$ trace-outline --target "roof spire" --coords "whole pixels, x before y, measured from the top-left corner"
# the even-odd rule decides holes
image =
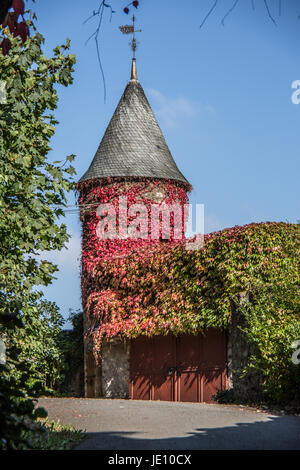
[[[126,25],[118,27],[123,34],[132,34],[132,38],[129,44],[131,48],[133,53],[131,71],[131,80],[137,80],[136,61],[135,54],[135,50],[136,52],[138,42],[137,41],[135,35],[136,32],[141,32],[142,30],[141,29],[137,30],[135,28],[135,17],[133,14],[132,21],[132,25]]]
[[[131,72],[131,80],[138,80],[137,76],[136,63],[136,59],[134,58],[132,59]]]
[[[187,187],[191,186],[178,168],[172,156],[141,85],[138,80],[134,79],[128,82],[122,96],[87,172],[81,177],[80,182],[102,178],[113,177],[126,179],[139,178],[149,178],[173,180],[183,183]]]

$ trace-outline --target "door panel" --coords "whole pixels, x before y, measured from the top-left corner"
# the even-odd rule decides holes
[[[150,400],[151,398],[151,377],[144,375],[140,374],[136,374],[132,376],[131,381],[131,392],[130,394],[131,398],[138,400]]]
[[[208,329],[201,338],[200,357],[200,362],[202,367],[206,368],[219,366],[220,367],[224,367],[226,363],[226,339],[225,334],[221,331],[213,329]]]
[[[167,336],[157,336],[153,338],[153,353],[154,351],[153,359],[153,374],[160,374],[167,377],[169,367],[176,367],[176,338],[172,335]]]
[[[172,376],[163,376],[156,374],[153,377],[152,398],[153,400],[170,401],[174,401],[174,377]]]
[[[213,403],[214,401],[212,397],[212,396],[216,394],[217,390],[218,390],[222,389],[223,381],[223,373],[224,372],[219,369],[214,369],[216,370],[207,370],[203,372],[201,377],[202,383],[202,389],[203,393],[202,400],[204,402]]]
[[[183,369],[198,368],[199,366],[199,336],[183,335],[177,338],[177,348],[176,352],[177,356],[177,365],[182,367]]]
[[[176,364],[176,338],[172,335],[168,335],[166,336],[158,336],[153,338],[154,342],[153,374],[153,382],[152,395],[154,400],[174,401],[174,378],[173,369]]]
[[[179,385],[178,401],[187,402],[199,402],[199,376],[198,372],[182,372],[180,376],[178,381]]]
[[[198,402],[202,401],[211,402],[213,396],[218,390],[226,388],[226,338],[224,333],[218,330],[208,329],[204,335],[182,335],[176,338],[174,335],[158,336],[152,338],[140,337],[131,341],[131,398],[147,400],[147,399],[173,401]]]
[[[152,371],[153,358],[153,354],[152,339],[144,336],[141,336],[136,338],[131,342],[131,346],[132,350],[130,361],[131,361],[131,369],[134,371],[138,371],[140,372],[144,371],[148,373]]]

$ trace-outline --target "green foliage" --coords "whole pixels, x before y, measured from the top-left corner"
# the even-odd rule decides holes
[[[43,37],[38,32],[22,45],[19,38],[11,38],[12,48],[9,54],[4,57],[0,52],[0,79],[6,83],[6,104],[1,104],[0,115],[0,235],[2,242],[0,248],[0,282],[1,312],[11,308],[11,299],[18,300],[23,307],[27,302],[27,294],[34,285],[50,283],[56,268],[46,260],[37,260],[36,252],[63,248],[68,238],[65,225],[58,222],[58,218],[64,215],[63,208],[66,203],[65,192],[74,187],[68,175],[75,169],[60,162],[50,163],[47,158],[50,147],[50,139],[54,133],[57,122],[49,110],[53,110],[57,107],[58,96],[55,87],[57,83],[65,85],[72,83],[74,56],[64,54],[69,46],[56,47],[54,58],[48,59],[42,52]]]
[[[224,404],[231,404],[235,403],[234,393],[233,389],[229,389],[225,390],[220,390],[215,394],[217,395],[213,396],[214,400],[219,403]]]
[[[244,329],[252,351],[248,366],[244,369],[244,375],[254,370],[259,372],[263,379],[263,383],[261,396],[263,400],[293,409],[300,409],[300,364],[293,364],[292,357],[294,350],[292,346],[295,341],[300,339],[300,318],[299,281],[295,273],[295,277],[289,279],[289,283],[279,282],[274,279],[274,283],[266,287],[262,287],[253,294],[252,302],[247,307],[243,306],[243,312],[245,316],[247,325]]]
[[[36,450],[69,450],[80,443],[85,437],[85,433],[81,430],[77,430],[69,425],[63,425],[57,421],[50,421],[47,419],[43,419],[38,422],[40,432],[29,431],[25,434],[27,438],[32,444],[32,448]]]
[[[207,235],[203,248],[195,251],[188,250],[185,242],[162,244],[144,247],[121,258],[117,257],[103,260],[98,258],[91,275],[96,287],[101,285],[101,291],[91,292],[87,302],[88,311],[91,315],[92,333],[97,343],[101,335],[113,336],[119,334],[132,337],[142,334],[163,334],[171,331],[175,334],[184,333],[197,333],[206,327],[220,327],[227,328],[230,323],[230,300],[240,292],[256,290],[275,281],[287,285],[298,275],[298,258],[299,248],[295,242],[298,231],[297,224],[277,223],[263,223],[236,227]]]
[[[6,344],[8,361],[10,365],[10,374],[13,374],[19,386],[24,388],[27,393],[31,396],[38,396],[42,394],[53,393],[53,391],[58,389],[64,378],[65,365],[61,332],[64,321],[58,310],[56,304],[39,298],[38,292],[35,298],[24,308],[21,317],[24,325],[24,329],[17,329],[5,332],[1,335]],[[14,353],[17,349],[18,353],[14,360]]]
[[[0,321],[1,335],[9,336],[12,344],[9,350],[9,364],[1,367],[0,388],[5,397],[0,409],[0,436],[3,448],[30,447],[30,442],[24,442],[23,431],[30,426],[37,416],[33,410],[33,402],[26,396],[26,389],[35,390],[43,380],[40,374],[41,364],[28,365],[29,359],[25,357],[31,349],[25,335],[37,337],[36,329],[41,325],[37,310],[46,306],[37,305],[38,294],[34,290],[35,286],[50,284],[57,267],[42,257],[41,252],[63,248],[68,239],[65,224],[59,222],[59,218],[64,215],[64,209],[66,202],[65,192],[73,188],[72,176],[75,170],[70,164],[74,156],[68,156],[66,162],[50,162],[47,157],[50,147],[50,140],[54,133],[57,122],[53,114],[58,102],[57,83],[66,86],[72,83],[72,75],[75,56],[68,53],[69,41],[64,45],[55,48],[53,58],[47,58],[42,51],[43,37],[37,31],[23,43],[20,38],[8,34],[12,46],[8,54],[4,56],[0,50],[0,80],[5,83],[6,101],[0,105],[0,305]],[[43,354],[38,345],[34,343],[35,353]],[[0,33],[3,38],[7,36],[7,31],[2,29]],[[31,384],[28,372],[34,368]],[[26,329],[19,329],[23,326],[20,316],[24,319]],[[51,339],[47,337],[47,345],[51,348]],[[46,333],[42,328],[41,335]],[[18,342],[23,347],[17,347]],[[18,365],[19,354],[21,359]]]
[[[231,302],[242,292],[248,292],[253,300],[244,312],[248,325],[245,331],[252,346],[252,355],[245,373],[255,370],[262,372],[265,380],[263,394],[266,399],[283,402],[300,401],[299,390],[300,379],[299,366],[292,363],[292,342],[300,338],[299,289],[299,225],[286,223],[263,223],[231,228],[207,235],[202,249],[195,251],[186,250],[186,243],[172,243],[149,246],[123,257],[103,261],[99,258],[91,274],[95,289],[89,296],[87,305],[90,316],[90,333],[97,353],[100,349],[102,338],[119,335],[134,337],[142,334],[146,335],[165,334],[170,331],[176,334],[197,334],[206,327],[229,328],[231,319]]]
[[[26,437],[26,433],[30,431],[35,433],[39,432],[34,423],[38,416],[45,416],[46,412],[43,408],[35,408],[33,400],[29,398],[25,391],[19,387],[19,383],[11,372],[9,365],[0,365],[0,450],[11,449],[24,449],[31,448],[31,441]]]
[[[72,325],[72,330],[62,330],[60,333],[60,345],[63,358],[63,367],[60,372],[60,383],[57,391],[63,394],[75,396],[74,395],[83,396],[84,392],[83,373],[84,354],[83,331],[83,313],[79,311],[71,311],[68,320]]]

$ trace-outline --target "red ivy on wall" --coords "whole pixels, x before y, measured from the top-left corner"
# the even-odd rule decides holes
[[[88,326],[86,333],[92,340],[96,357],[100,350],[103,337],[120,336],[130,338],[138,335],[196,333],[207,327],[226,327],[230,319],[230,300],[236,293],[276,282],[290,282],[294,276],[296,259],[294,238],[298,228],[295,224],[277,223],[264,223],[239,226],[206,235],[204,247],[197,251],[186,250],[186,239],[152,240],[129,239],[99,240],[95,231],[100,218],[96,216],[96,207],[101,203],[114,202],[117,213],[118,196],[127,196],[129,206],[142,201],[149,209],[151,204],[179,202],[183,207],[187,200],[186,190],[182,184],[171,181],[145,179],[130,181],[108,179],[81,183],[78,188],[80,192],[81,218],[83,223],[82,246],[82,301]],[[159,192],[162,197],[159,202],[156,197]]]
[[[140,305],[141,296],[127,296],[126,302],[118,300],[118,295],[113,286],[120,280],[122,288],[128,288],[126,260],[129,256],[137,257],[141,263],[147,262],[150,253],[157,250],[162,244],[170,246],[178,243],[178,234],[174,233],[175,214],[170,214],[170,229],[169,238],[163,239],[163,214],[155,222],[152,217],[154,207],[170,207],[174,204],[181,209],[180,214],[181,229],[179,239],[184,241],[184,230],[186,219],[186,213],[183,206],[188,203],[187,188],[181,183],[170,180],[143,178],[125,181],[117,178],[106,178],[79,183],[79,201],[83,226],[82,239],[82,276],[81,280],[83,308],[89,320],[89,331],[95,339],[98,335],[98,344],[102,343],[99,339],[104,335],[111,336],[134,329],[134,318],[140,318],[144,315]],[[102,219],[97,212],[98,207],[109,203],[115,211],[117,229],[134,223],[141,214],[140,219],[146,229],[144,238],[134,238],[130,233],[128,238],[123,239],[118,232],[114,234],[113,227],[105,227],[111,230],[112,238],[107,239],[99,238],[97,228]],[[137,204],[142,204],[146,212],[142,217],[141,212],[130,214],[131,209]],[[146,332],[152,330],[153,324],[152,319],[145,320],[143,324]],[[126,198],[127,210],[120,210],[120,198]],[[128,307],[131,311],[130,319],[124,312]],[[135,232],[139,236],[140,225],[137,225]],[[98,274],[101,265],[101,275]]]

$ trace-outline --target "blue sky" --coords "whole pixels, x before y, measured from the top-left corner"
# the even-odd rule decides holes
[[[199,25],[214,1],[141,0],[140,8],[136,11],[137,27],[144,31],[138,35],[137,67],[139,79],[148,97],[177,165],[193,186],[190,202],[205,204],[205,232],[260,221],[295,221],[299,219],[299,150],[300,106],[292,103],[292,82],[300,78],[299,46],[300,42],[300,2],[296,0],[282,0],[282,16],[278,17],[278,0],[268,0],[277,22],[277,27],[269,19],[262,0],[255,0],[256,9],[252,11],[251,0],[242,0],[225,22],[225,26],[220,25],[221,19],[234,1],[221,0],[217,8],[200,30]],[[71,41],[71,51],[77,55],[73,86],[59,89],[60,101],[56,116],[60,123],[52,142],[51,160],[63,159],[67,154],[76,153],[75,167],[79,178],[88,167],[129,78],[131,56],[127,37],[120,33],[118,26],[128,23],[130,19],[121,10],[127,3],[120,0],[111,0],[111,4],[116,11],[111,20],[107,9],[99,39],[107,90],[106,103],[103,99],[103,87],[93,39],[86,45],[87,38],[94,32],[97,22],[95,18],[85,24],[84,20],[98,7],[100,1],[52,0],[50,9],[49,2],[37,0],[33,7],[38,17],[37,28],[45,37],[45,54],[50,55],[53,48],[69,37]],[[72,236],[67,250],[49,254],[48,258],[58,264],[57,280],[45,290],[46,297],[57,302],[66,317],[69,308],[77,309],[81,307],[79,262],[80,250],[80,225],[78,213],[67,212],[65,220]],[[69,205],[75,204],[75,195],[69,195]]]

